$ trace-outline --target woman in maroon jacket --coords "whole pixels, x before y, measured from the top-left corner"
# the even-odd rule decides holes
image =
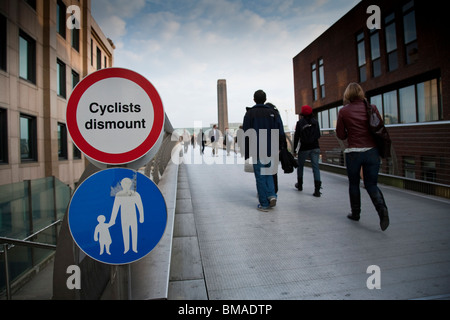
[[[374,140],[369,130],[367,110],[364,101],[365,98],[364,93],[360,85],[356,83],[350,83],[344,93],[344,106],[339,113],[336,129],[336,134],[339,139],[348,141],[348,147],[345,151],[347,171],[349,182],[349,191],[351,211],[347,218],[359,222],[361,209],[360,188],[360,170],[363,169],[364,183],[367,191],[377,211],[380,218],[380,226],[383,231],[389,226],[389,221],[388,210],[382,193],[377,184],[380,165],[380,157]]]

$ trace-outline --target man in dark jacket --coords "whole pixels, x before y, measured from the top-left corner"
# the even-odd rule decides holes
[[[320,149],[318,140],[320,137],[320,130],[318,122],[313,116],[312,109],[310,106],[304,105],[301,110],[302,119],[297,122],[294,138],[294,155],[297,149],[298,143],[300,140],[300,147],[298,157],[297,182],[295,186],[299,191],[303,191],[303,172],[305,160],[309,157],[310,158],[313,171],[315,187],[315,191],[313,195],[320,198],[321,181],[319,165]]]
[[[277,172],[278,166],[279,137],[284,135],[284,131],[280,116],[274,109],[265,104],[266,98],[265,91],[259,90],[254,93],[254,101],[256,105],[248,109],[244,117],[243,126],[246,142],[245,159],[252,157],[255,177],[259,200],[258,210],[267,212],[269,208],[275,206],[277,198],[275,191],[274,181],[272,176]]]

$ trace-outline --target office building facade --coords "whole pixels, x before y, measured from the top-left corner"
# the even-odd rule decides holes
[[[53,176],[73,187],[85,169],[86,161],[83,155],[72,143],[66,127],[66,106],[71,93],[76,84],[87,75],[99,69],[113,66],[114,45],[111,40],[107,39],[93,18],[90,10],[91,0],[1,0],[0,5],[0,166],[0,185],[12,184],[18,182]]]
[[[394,153],[391,158],[382,160],[382,173],[408,179],[425,181],[437,185],[450,185],[450,90],[449,45],[446,24],[446,16],[445,9],[424,0],[409,0],[397,1],[379,0],[374,7],[372,2],[363,0],[293,59],[296,113],[300,113],[301,106],[308,104],[312,106],[322,127],[321,150],[322,162],[344,167],[343,151],[345,144],[336,139],[334,132],[339,111],[343,104],[342,100],[344,91],[350,82],[357,82],[362,86],[369,101],[377,106],[387,126],[393,142]]]

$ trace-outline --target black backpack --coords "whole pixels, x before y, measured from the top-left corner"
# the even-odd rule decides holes
[[[300,137],[301,143],[309,145],[314,144],[315,142],[318,138],[316,134],[316,130],[315,125],[316,125],[313,121],[310,123],[305,120],[306,124],[302,122],[302,126],[300,129]]]

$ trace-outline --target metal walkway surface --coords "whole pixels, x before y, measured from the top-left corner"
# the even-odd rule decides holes
[[[380,230],[378,216],[365,190],[361,188],[362,204],[361,221],[355,222],[345,218],[349,211],[348,186],[347,177],[322,171],[323,190],[321,199],[313,197],[313,181],[311,168],[305,167],[304,192],[299,192],[294,187],[297,173],[285,174],[279,169],[279,189],[277,205],[268,214],[255,210],[258,203],[253,173],[245,173],[243,164],[220,164],[226,162],[236,162],[236,155],[230,155],[227,161],[219,161],[225,157],[221,149],[218,163],[211,165],[211,150],[206,148],[203,164],[185,164],[189,183],[206,288],[209,299],[265,300],[298,299],[450,299],[450,201],[381,185],[390,214],[390,226],[384,233]],[[380,289],[369,290],[368,286],[376,275],[380,281]],[[379,272],[368,273],[368,266],[379,266]],[[184,157],[189,157],[191,149]],[[192,152],[199,152],[198,147]]]

